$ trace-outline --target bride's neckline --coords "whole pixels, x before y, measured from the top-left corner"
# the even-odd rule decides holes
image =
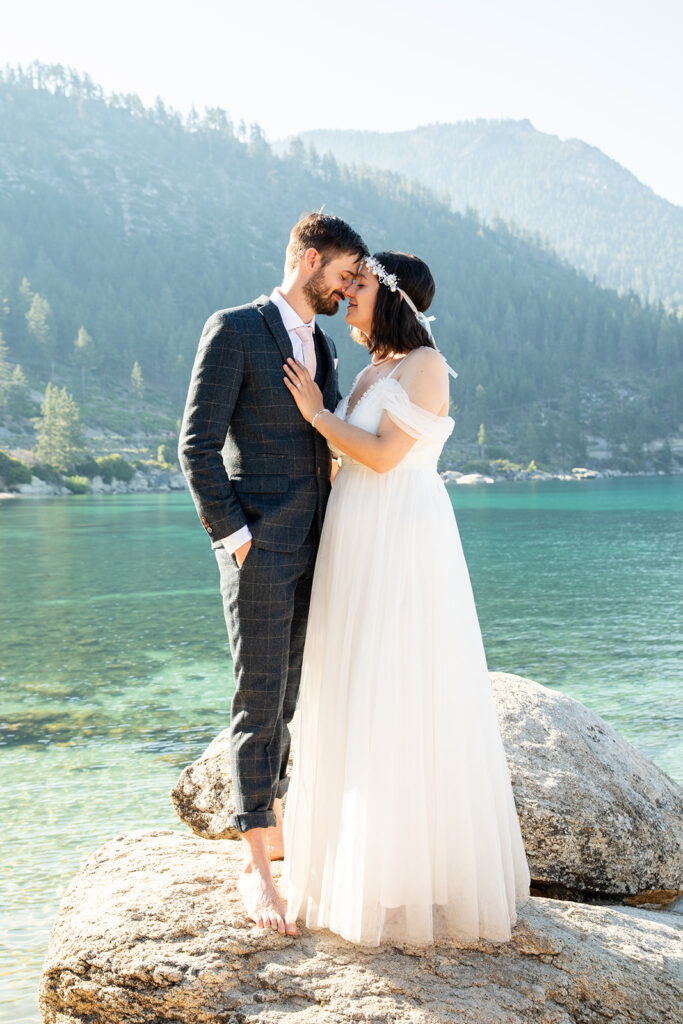
[[[353,382],[352,387],[346,402],[345,417],[350,416],[358,406],[377,386],[393,376],[394,372],[402,362],[405,356],[402,356],[398,359],[393,359],[394,365],[390,371],[378,377],[360,394],[358,398],[355,398],[356,387],[362,376],[372,365],[379,365],[387,360],[382,360],[377,364],[370,364],[362,369],[357,375]]]

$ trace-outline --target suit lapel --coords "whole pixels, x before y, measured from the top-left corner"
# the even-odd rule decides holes
[[[289,333],[285,328],[278,308],[269,298],[264,295],[256,300],[259,311],[277,344],[283,358],[283,362],[294,355]],[[326,359],[326,369],[323,389],[324,393],[330,388],[334,381],[335,371],[333,354],[330,344],[324,332],[316,322],[315,338]],[[334,388],[334,395],[336,398],[336,388]]]
[[[289,335],[285,328],[279,311],[276,305],[269,299],[264,296],[265,301],[261,305],[261,299],[257,300],[259,311],[265,321],[275,340],[279,348],[283,358],[283,362],[293,356],[293,350]]]
[[[326,359],[326,370],[323,385],[323,391],[327,390],[334,375],[334,360],[331,348],[327,338],[325,334],[316,322],[315,338]]]

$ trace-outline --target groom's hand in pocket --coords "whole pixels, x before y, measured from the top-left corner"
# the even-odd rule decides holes
[[[252,545],[252,540],[250,539],[234,551],[234,554],[238,567],[241,568],[245,560]]]

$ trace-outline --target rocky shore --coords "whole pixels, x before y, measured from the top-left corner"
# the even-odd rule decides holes
[[[101,476],[95,476],[90,480],[88,493],[102,494],[159,493],[186,490],[186,482],[182,473],[177,470],[152,469],[147,471],[135,470],[130,480],[126,481],[115,478],[106,483]],[[33,475],[30,482],[14,484],[11,489],[3,490],[0,485],[0,498],[67,496],[75,493],[63,484],[50,482]]]
[[[631,1024],[657,1024],[678,1019],[683,1001],[683,917],[674,911],[683,891],[683,790],[578,701],[519,677],[494,672],[491,682],[532,876],[532,896],[521,905],[510,943],[439,944],[418,948],[394,944],[370,950],[352,945],[327,932],[302,931],[295,939],[255,929],[245,917],[235,886],[241,854],[228,823],[232,799],[226,732],[219,735],[199,759],[183,771],[170,796],[176,811],[194,834],[164,831],[124,833],[97,850],[65,893],[51,937],[39,992],[44,1024],[154,1024],[158,1022],[246,1024],[341,1024],[355,1022],[494,1024],[598,1024],[608,1020]]]
[[[520,470],[504,474],[461,473],[455,470],[444,470],[440,474],[447,486],[491,484],[508,481],[543,481],[556,480],[569,481],[618,478],[636,476],[650,477],[665,475],[660,473],[626,473],[616,470],[596,470],[576,467],[569,473],[551,473],[537,470],[533,471]],[[179,470],[163,470],[135,471],[129,482],[114,478],[109,484],[97,475],[89,483],[88,493],[99,494],[161,493],[186,490],[187,486],[183,475]],[[63,484],[48,482],[34,475],[29,483],[15,484],[5,489],[0,478],[0,500],[22,497],[34,497],[67,496],[75,493]]]
[[[667,475],[661,472],[651,472],[629,473],[614,469],[595,470],[583,467],[573,467],[569,473],[554,473],[538,470],[517,469],[491,475],[483,473],[464,473],[454,470],[443,470],[440,475],[447,485],[493,484],[497,482],[514,481],[546,481],[551,480],[576,481],[598,479],[610,479],[626,477],[657,477]],[[671,475],[677,475],[674,470]]]

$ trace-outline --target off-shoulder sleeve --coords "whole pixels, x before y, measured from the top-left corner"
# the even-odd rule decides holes
[[[400,383],[393,378],[386,382],[384,398],[384,409],[395,424],[411,437],[418,439],[422,438],[436,442],[444,443],[454,429],[454,420],[448,416],[438,416],[413,403],[409,398],[407,393]]]

